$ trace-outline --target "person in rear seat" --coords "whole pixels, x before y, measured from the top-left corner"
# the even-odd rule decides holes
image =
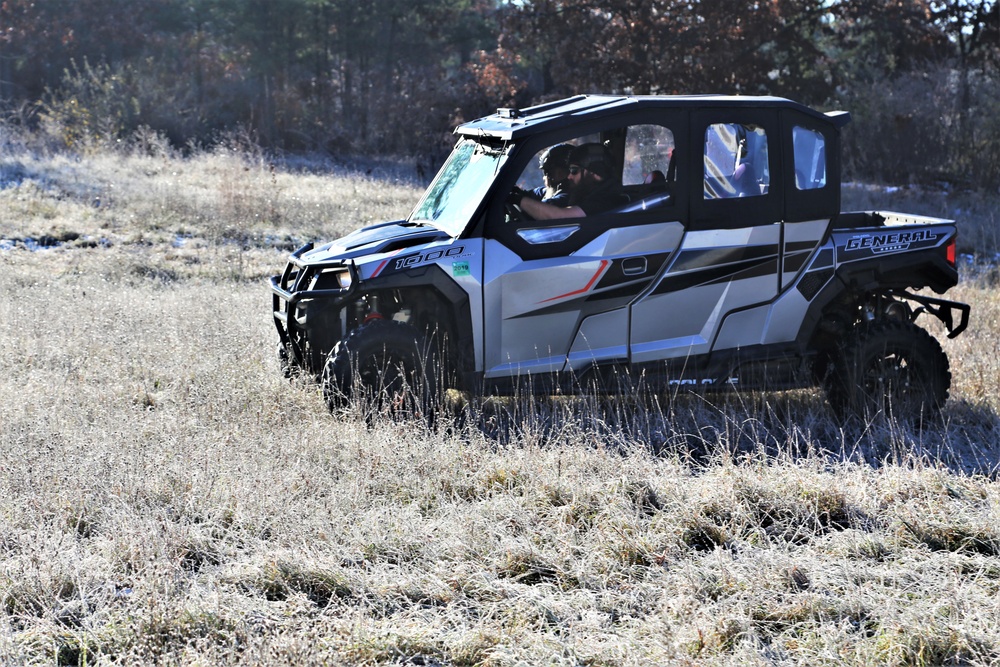
[[[644,185],[665,184],[666,182],[666,178],[662,171],[655,170],[646,175],[644,179]]]

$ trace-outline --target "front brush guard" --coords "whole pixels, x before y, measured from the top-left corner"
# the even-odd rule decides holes
[[[290,352],[292,362],[300,368],[307,368],[309,364],[296,336],[292,335],[293,328],[297,327],[294,315],[298,304],[305,300],[314,300],[329,299],[333,301],[333,307],[338,308],[351,299],[358,289],[360,281],[356,265],[352,262],[347,263],[346,267],[351,276],[351,285],[345,288],[314,290],[303,289],[315,272],[329,267],[325,265],[307,265],[300,260],[301,256],[313,248],[313,243],[310,242],[293,252],[285,269],[280,276],[273,276],[269,279],[272,292],[273,316],[281,343]],[[300,271],[293,284],[288,284],[290,275],[296,268]]]

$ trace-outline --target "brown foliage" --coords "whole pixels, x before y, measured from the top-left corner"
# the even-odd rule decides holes
[[[761,93],[772,87],[775,77],[786,76],[796,79],[811,76],[806,62],[782,69],[784,53],[814,60],[821,57],[813,43],[815,24],[819,16],[820,4],[811,0],[756,2],[749,0],[723,0],[711,3],[693,3],[674,0],[614,0],[597,4],[586,0],[541,0],[531,3],[532,11],[518,14],[512,20],[521,39],[519,49],[537,52],[537,66],[547,73],[546,82],[552,94],[587,91],[631,91],[639,94],[705,92]]]
[[[496,109],[581,93],[718,93],[783,95],[820,107],[844,106],[855,112],[856,125],[896,113],[874,109],[883,89],[915,88],[914,78],[953,71],[955,79],[936,87],[926,114],[908,99],[914,127],[942,126],[938,97],[954,102],[949,128],[934,127],[934,146],[957,146],[955,161],[909,156],[889,173],[878,172],[887,156],[856,155],[857,172],[897,178],[899,174],[942,172],[952,180],[970,180],[969,174],[991,173],[960,157],[1000,154],[992,127],[979,121],[996,116],[992,103],[1000,51],[1000,13],[995,0],[716,0],[710,3],[687,0],[421,0],[374,0],[364,5],[352,0],[4,0],[0,7],[0,111],[31,109],[40,102],[73,110],[80,69],[105,72],[128,86],[93,80],[89,89],[128,97],[122,100],[88,99],[86,111],[129,108],[123,123],[94,118],[92,126],[117,127],[118,139],[144,126],[166,134],[175,145],[215,141],[228,131],[245,131],[263,146],[285,149],[420,155],[432,169],[450,145],[450,126]],[[892,144],[918,144],[879,122],[865,131]]]

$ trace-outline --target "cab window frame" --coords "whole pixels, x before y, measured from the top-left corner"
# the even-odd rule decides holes
[[[523,220],[516,224],[505,223],[505,197],[521,178],[526,169],[537,168],[537,156],[542,150],[559,143],[574,142],[578,138],[598,135],[610,139],[612,153],[615,154],[615,140],[622,149],[622,139],[627,140],[627,128],[644,125],[659,125],[673,133],[675,162],[679,150],[683,155],[687,136],[687,112],[671,109],[648,109],[638,113],[618,114],[526,138],[506,164],[504,176],[497,181],[486,216],[483,237],[495,240],[525,259],[532,259],[565,256],[582,247],[605,232],[618,227],[678,221],[687,224],[687,180],[682,163],[675,163],[675,182],[667,184],[673,197],[667,202],[652,209],[623,212],[613,211],[577,218],[550,220]],[[529,243],[517,230],[562,227],[579,223],[580,228],[564,240],[548,243]],[[620,152],[614,157],[618,162],[624,158]],[[621,171],[613,177],[621,179]]]
[[[782,171],[781,126],[779,118],[768,109],[749,107],[713,107],[700,109],[692,113],[689,144],[694,149],[686,162],[687,169],[693,175],[697,175],[697,183],[691,182],[690,221],[689,230],[737,229],[781,222],[782,217],[784,176]],[[768,147],[766,165],[761,165],[769,175],[768,191],[757,196],[704,199],[704,158],[706,133],[710,126],[719,124],[753,126],[761,128],[766,138]]]
[[[832,212],[839,212],[841,200],[840,187],[839,130],[824,119],[817,118],[797,110],[783,109],[781,112],[784,172],[782,178],[785,184],[783,219],[787,222],[800,222],[821,219],[829,219]],[[826,182],[822,187],[807,189],[799,189],[796,184],[794,133],[796,126],[822,135],[825,146],[825,162]]]

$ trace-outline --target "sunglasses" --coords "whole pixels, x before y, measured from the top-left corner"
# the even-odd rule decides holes
[[[576,175],[584,171],[584,168],[577,166],[573,165],[575,166],[570,166],[568,169],[568,173],[571,175]]]

